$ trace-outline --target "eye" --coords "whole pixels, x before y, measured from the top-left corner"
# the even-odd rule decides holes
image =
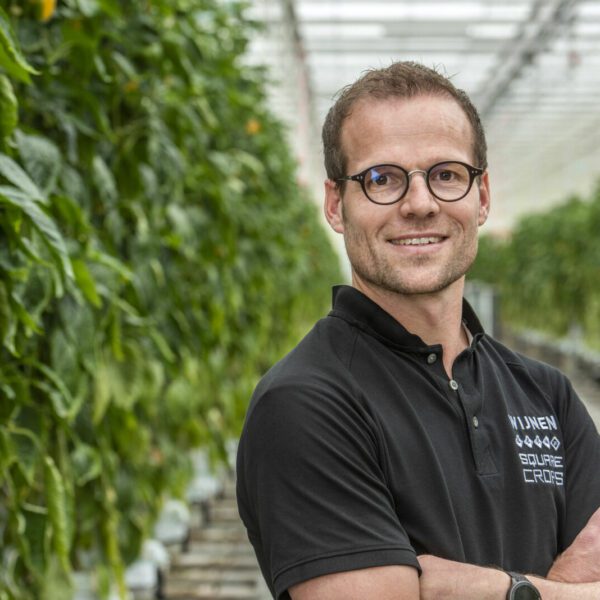
[[[469,181],[469,174],[467,168],[463,165],[459,163],[445,163],[439,165],[430,172],[429,178],[432,183],[445,184],[463,184]]]
[[[442,171],[441,171],[437,174],[438,178],[442,181],[452,181],[456,174],[449,170],[444,170]]]
[[[379,174],[377,175],[372,177],[372,181],[375,185],[380,186],[386,185],[388,182],[388,176],[384,174]]]
[[[365,180],[368,186],[380,188],[385,187],[396,186],[400,184],[404,178],[403,172],[392,166],[379,167],[371,168],[367,174]]]
[[[441,182],[451,182],[456,180],[457,176],[456,172],[448,168],[441,169],[437,169],[431,173],[431,178]]]

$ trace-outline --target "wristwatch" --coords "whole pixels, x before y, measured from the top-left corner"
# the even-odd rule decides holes
[[[511,586],[506,596],[506,600],[541,600],[541,595],[537,589],[524,575],[513,572],[507,572],[511,579]]]

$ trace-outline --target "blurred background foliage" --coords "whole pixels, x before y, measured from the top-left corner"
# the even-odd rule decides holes
[[[600,350],[600,220],[600,185],[590,197],[585,199],[574,197],[546,212],[532,214],[520,220],[506,239],[484,236],[480,238],[478,258],[469,273],[469,278],[494,284],[500,293],[502,322],[515,329],[534,329],[558,338],[568,336],[579,337],[588,347]]]
[[[123,566],[135,558],[165,495],[182,495],[189,474],[188,449],[206,445],[214,456],[224,456],[226,440],[237,437],[254,382],[329,305],[329,287],[339,279],[338,263],[312,205],[296,182],[295,165],[284,140],[282,126],[266,111],[264,72],[243,63],[248,31],[239,3],[210,0],[2,0],[0,22],[0,599],[69,598],[69,574],[75,569],[94,569],[105,593],[114,584],[124,595]]]

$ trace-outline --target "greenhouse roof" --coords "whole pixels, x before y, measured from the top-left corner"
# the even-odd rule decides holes
[[[569,0],[375,0],[371,2],[360,0],[255,0],[254,16],[270,24],[271,35],[294,32],[294,48],[299,70],[305,73],[309,101],[318,127],[338,90],[369,68],[384,66],[395,60],[414,60],[442,69],[458,85],[469,93],[482,114],[487,132],[494,205],[491,227],[499,231],[509,228],[518,214],[547,206],[573,193],[589,194],[600,172],[600,2]],[[260,54],[271,65],[286,59],[285,53],[277,52],[265,37]],[[289,75],[289,65],[285,68],[288,85],[298,88],[299,74]],[[289,114],[297,118],[298,107],[288,106]],[[289,29],[276,28],[286,21]]]

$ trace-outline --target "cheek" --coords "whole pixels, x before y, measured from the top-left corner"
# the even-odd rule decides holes
[[[372,214],[362,206],[358,206],[354,200],[352,203],[348,202],[343,205],[342,216],[342,222],[346,228],[350,228],[355,232],[362,232],[366,234],[371,233],[374,229]]]
[[[477,230],[480,223],[481,214],[479,209],[479,205],[475,206],[461,207],[460,206],[454,207],[456,209],[446,214],[456,221],[455,222],[459,223],[464,231],[473,231]]]

